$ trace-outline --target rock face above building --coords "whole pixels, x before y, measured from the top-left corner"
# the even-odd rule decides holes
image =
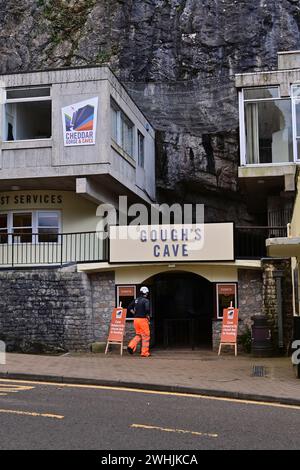
[[[251,220],[238,185],[237,175],[238,161],[238,116],[236,91],[234,87],[234,74],[239,72],[263,70],[277,67],[277,50],[292,50],[300,48],[300,2],[296,0],[126,0],[22,0],[0,0],[0,72],[25,71],[42,68],[109,63],[158,130],[158,152],[157,163],[158,193],[161,200],[188,202],[203,202],[208,206],[207,216],[209,220],[230,219],[243,223]]]

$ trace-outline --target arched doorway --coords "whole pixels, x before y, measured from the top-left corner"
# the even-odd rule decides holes
[[[174,272],[170,273],[162,273],[155,276],[148,282],[151,286],[152,322],[152,342],[154,347],[171,347],[176,348],[207,347],[211,347],[212,343],[213,294],[213,284],[206,279],[193,273],[183,272]]]

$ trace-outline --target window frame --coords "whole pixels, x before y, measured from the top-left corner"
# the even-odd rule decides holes
[[[120,304],[120,290],[123,288],[133,289],[134,291],[134,296],[127,296],[129,299],[129,297],[135,299],[137,298],[137,285],[133,284],[121,284],[116,286],[116,305],[119,306]],[[126,322],[133,322],[134,318],[135,317],[126,317]],[[125,307],[123,306],[123,308],[127,308]]]
[[[137,133],[137,137],[138,155],[137,162],[139,167],[143,169],[145,169],[145,137],[143,133],[138,129]],[[141,158],[140,147],[140,138],[142,138],[143,147],[142,156]],[[142,161],[142,165],[141,163]]]
[[[112,111],[111,113],[111,138],[113,142],[121,148],[124,153],[134,160],[135,160],[135,125],[132,121],[127,115],[120,107],[111,96],[110,104],[111,110],[113,109],[117,115],[116,123],[117,129],[116,127],[116,131],[117,132],[113,132],[112,119]],[[127,150],[123,129],[124,129],[124,123],[131,131],[132,138],[131,143],[131,154]],[[114,133],[116,134],[116,140],[114,134]]]
[[[19,210],[0,211],[0,214],[4,214],[7,215],[7,225],[8,243],[0,243],[0,245],[21,245],[24,243],[28,243],[34,245],[41,245],[44,243],[48,243],[59,244],[61,241],[62,217],[62,213],[61,210],[42,209],[32,210],[21,209]],[[58,223],[58,238],[57,242],[39,242],[39,214],[44,212],[52,213],[57,215]],[[31,227],[24,227],[24,229],[31,228],[31,242],[15,242],[13,237],[14,233],[14,229],[19,229],[23,227],[13,227],[13,218],[14,214],[21,214],[19,213],[31,214]]]
[[[0,228],[0,246],[2,245],[6,245],[8,244],[9,230],[9,226],[8,222],[9,218],[8,213],[7,211],[2,211],[4,212],[0,212],[0,215],[2,215],[6,216],[6,227]],[[7,239],[7,241],[6,243],[2,243],[1,240],[1,235],[6,235]]]
[[[2,130],[3,136],[6,136],[7,124],[8,124],[6,106],[9,104],[16,104],[25,103],[36,102],[51,101],[51,136],[46,138],[34,139],[31,138],[27,139],[21,139],[7,140],[7,138],[3,139],[3,142],[8,143],[16,142],[39,141],[48,141],[52,139],[53,132],[52,103],[52,88],[50,84],[49,86],[17,87],[11,87],[5,89],[5,97],[3,105],[3,121]],[[41,96],[26,98],[7,98],[7,92],[14,90],[28,90],[31,89],[50,89],[50,94],[46,96]],[[16,122],[16,115],[13,117]]]
[[[300,87],[300,83],[294,82],[296,83],[291,84],[290,90],[290,94],[292,103],[292,115],[293,135],[293,146],[294,158],[294,162],[299,163],[300,159],[298,156],[298,148],[297,141],[299,140],[300,143],[300,136],[299,134],[299,138],[297,138],[297,118],[296,105],[299,104],[300,106],[300,96],[298,97],[294,97],[293,93],[293,89],[296,87]]]
[[[219,320],[223,320],[223,312],[220,312],[219,309],[219,294],[218,290],[219,286],[223,286],[226,285],[230,286],[234,286],[235,290],[235,303],[234,308],[239,308],[238,289],[238,283],[236,282],[232,282],[227,281],[223,282],[218,282],[215,284],[215,288],[216,308],[216,319]]]
[[[268,86],[246,87],[241,89],[238,96],[239,102],[239,113],[240,135],[240,165],[250,167],[273,166],[278,166],[289,165],[297,162],[297,153],[295,153],[295,138],[295,111],[293,102],[292,89],[291,90],[290,97],[281,97],[280,86],[277,86]],[[289,98],[291,102],[292,126],[293,152],[293,160],[289,162],[260,163],[247,163],[247,142],[246,133],[245,110],[245,103],[252,103],[288,100]],[[266,98],[249,99],[245,99],[244,95],[244,91],[250,89],[277,88],[278,88],[278,97]]]

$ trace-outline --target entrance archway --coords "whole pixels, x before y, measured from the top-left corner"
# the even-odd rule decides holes
[[[177,348],[212,347],[213,292],[213,284],[206,279],[198,275],[191,273],[179,272],[163,273],[154,276],[147,282],[151,287],[151,298],[153,322],[152,341],[154,347],[170,347]]]

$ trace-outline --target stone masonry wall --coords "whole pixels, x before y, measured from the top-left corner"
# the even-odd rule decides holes
[[[114,272],[108,272],[104,273],[97,273],[89,275],[91,285],[93,312],[93,336],[95,341],[106,342],[107,340],[111,318],[112,311],[115,307],[115,277]]]
[[[108,336],[112,310],[116,307],[115,302],[115,277],[114,272],[108,272],[106,273],[96,273],[89,276],[92,288],[93,319],[94,329],[94,340],[100,342],[106,342]],[[132,320],[125,323],[126,325],[124,344],[126,345],[135,333]]]
[[[239,312],[239,336],[246,332],[248,328],[251,328],[252,323],[251,318],[253,315],[260,314],[262,310],[263,289],[262,286],[262,274],[261,270],[250,270],[242,269],[238,271],[238,290]],[[213,347],[215,351],[219,347],[222,325],[222,321],[213,321]]]
[[[283,320],[284,350],[288,349],[292,334],[293,322],[292,286],[290,259],[266,259],[262,261],[263,271],[263,312],[268,318],[272,330],[272,334],[274,347],[276,350],[278,346],[278,325],[277,302],[276,280],[273,274],[277,271],[283,271],[282,286],[282,300]]]
[[[0,338],[6,341],[8,350],[13,351],[36,352],[46,352],[66,350],[87,350],[93,339],[93,331],[91,293],[90,283],[87,275],[75,272],[75,268],[64,269],[16,270],[0,272]]]
[[[0,271],[0,340],[5,340],[8,351],[42,353],[58,353],[66,351],[88,351],[94,341],[107,342],[112,310],[115,306],[115,279],[114,272],[87,274],[77,272],[75,267],[59,269],[36,269]],[[133,322],[126,322],[125,345],[134,334]]]

